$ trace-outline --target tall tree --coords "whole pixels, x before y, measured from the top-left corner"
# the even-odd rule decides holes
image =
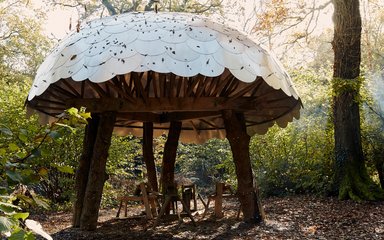
[[[360,73],[361,51],[361,32],[362,26],[359,5],[359,0],[333,0],[334,8],[334,38],[332,43],[334,52],[333,87],[334,94],[333,101],[334,132],[335,144],[335,163],[334,190],[336,190],[340,199],[345,199],[350,198],[356,200],[374,200],[384,198],[384,194],[380,190],[373,182],[368,175],[365,164],[361,141],[360,126],[359,95],[359,89],[361,82]]]

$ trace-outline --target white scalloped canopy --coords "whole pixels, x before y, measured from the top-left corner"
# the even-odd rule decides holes
[[[241,88],[244,96],[257,96],[259,102],[261,96],[269,91],[279,92],[276,96],[280,99],[284,96],[291,99],[289,106],[272,117],[253,120],[251,126],[263,125],[262,129],[264,133],[266,123],[269,127],[275,120],[283,126],[294,117],[299,118],[300,100],[289,76],[281,65],[268,51],[248,38],[243,34],[235,30],[201,16],[183,13],[162,13],[146,12],[144,13],[129,13],[105,18],[89,22],[63,40],[59,44],[49,55],[40,67],[28,96],[28,106],[52,116],[56,113],[52,105],[68,105],[68,99],[71,95],[75,98],[86,98],[85,89],[93,89],[99,96],[103,95],[100,89],[109,94],[111,87],[103,86],[109,81],[122,81],[120,77],[135,73],[148,73],[153,72],[170,76],[176,75],[180,79],[192,79],[202,75],[206,78],[223,80],[222,76],[229,71],[240,87],[238,91],[216,92],[216,96],[234,97],[239,98]],[[250,83],[255,85],[253,93],[249,87],[248,95],[244,90]],[[215,119],[204,119],[212,124],[211,129],[215,126]],[[195,89],[193,97],[202,96],[201,92]],[[272,90],[256,92],[257,89],[268,89],[268,85]],[[189,128],[197,130],[196,124],[192,124]],[[156,89],[148,90],[148,96],[153,93]],[[90,87],[84,87],[81,83],[87,82]],[[180,86],[188,86],[188,83],[180,83]],[[52,91],[46,91],[53,87],[57,92]],[[128,125],[133,126],[137,123],[132,122]],[[264,83],[255,84],[256,80]],[[123,95],[120,89],[119,98]],[[268,109],[271,115],[274,110]],[[203,134],[199,131],[195,131],[199,135]],[[176,83],[175,88],[180,89]],[[98,88],[94,84],[102,86]],[[65,90],[70,93],[64,94]],[[40,104],[44,102],[49,105]],[[164,108],[158,111],[163,112]]]

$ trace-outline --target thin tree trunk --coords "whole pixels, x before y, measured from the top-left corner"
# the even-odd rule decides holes
[[[380,160],[376,165],[376,168],[378,172],[380,184],[382,189],[384,189],[384,160],[382,156]]]
[[[111,16],[113,15],[117,15],[117,11],[116,10],[110,2],[109,0],[102,0],[102,4],[106,7],[108,11]]]
[[[110,146],[112,134],[115,122],[116,116],[116,112],[106,112],[100,114],[100,122],[97,131],[97,135],[96,140],[94,146],[94,152],[92,157],[86,190],[84,199],[83,208],[80,221],[80,228],[83,230],[95,230],[97,225],[98,213],[101,201],[103,186],[107,176],[105,171],[106,167],[106,163],[108,155],[108,151]]]
[[[153,146],[153,123],[151,122],[144,122],[143,125],[143,155],[144,161],[146,165],[148,177],[148,181],[154,191],[158,191],[157,173],[154,159]]]
[[[241,207],[244,217],[244,221],[248,222],[257,223],[263,221],[263,211],[259,202],[260,200],[258,195],[258,191],[255,191],[253,180],[252,168],[250,160],[249,150],[250,136],[247,134],[244,116],[242,113],[236,113],[231,110],[223,111],[223,117],[226,130],[226,136],[230,144],[235,165],[238,184],[238,188],[237,192]]]
[[[171,122],[170,125],[168,136],[167,140],[164,147],[164,152],[162,164],[161,180],[162,186],[162,191],[164,194],[166,190],[169,186],[173,186],[174,182],[174,178],[175,164],[177,150],[179,138],[181,130],[182,124],[181,122]]]
[[[375,166],[379,177],[379,181],[380,183],[381,189],[384,189],[384,157],[383,153],[384,151],[383,147],[380,147],[376,149],[374,147],[373,151],[374,155],[373,155],[375,159]]]
[[[73,223],[72,221],[73,227],[80,227],[80,220],[83,207],[83,203],[87,184],[89,171],[95,143],[96,136],[99,122],[99,117],[93,114],[91,119],[88,120],[88,125],[86,126],[83,144],[83,151],[80,160],[78,168],[76,172],[75,188],[76,190],[76,200],[74,204]]]
[[[376,188],[367,173],[362,149],[360,127],[360,117],[358,97],[359,97],[359,83],[361,52],[360,46],[361,40],[361,18],[359,8],[359,0],[334,0],[334,39],[332,43],[335,55],[334,59],[333,86],[334,91],[333,106],[335,147],[335,173],[334,182],[335,190],[338,194],[340,199],[344,199],[349,198],[357,200],[372,200],[378,197]]]

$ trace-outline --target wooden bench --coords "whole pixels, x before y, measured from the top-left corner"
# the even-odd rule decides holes
[[[116,217],[119,217],[121,209],[124,207],[124,212],[125,212],[124,216],[127,217],[127,208],[128,202],[133,201],[142,203],[144,206],[147,219],[152,219],[157,216],[157,209],[159,194],[150,190],[148,186],[144,183],[140,183],[137,188],[137,194],[133,195],[124,195],[117,198],[120,202],[119,208]]]

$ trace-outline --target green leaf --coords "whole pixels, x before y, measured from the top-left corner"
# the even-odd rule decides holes
[[[7,151],[5,150],[7,149],[1,148],[0,149],[0,156],[5,156]]]
[[[12,233],[12,235],[7,239],[12,240],[33,240],[36,238],[31,234],[33,233],[27,232],[26,231],[22,229],[19,229]]]
[[[66,110],[66,111],[69,115],[76,116],[78,113],[78,109],[76,108],[72,108],[74,107],[71,108]]]
[[[10,203],[0,201],[0,210],[4,210],[2,211],[6,213],[11,213],[15,211],[16,210],[21,210],[21,208],[17,206]]]
[[[15,219],[20,219],[25,220],[29,215],[29,213],[27,212],[23,213],[18,213],[12,214],[12,217]]]
[[[13,229],[12,228],[13,223],[10,219],[6,218],[8,217],[0,216],[0,233],[9,232]]]
[[[2,195],[7,194],[8,190],[7,192],[8,188],[1,186],[0,187],[0,194]],[[3,196],[0,196],[0,198],[3,198]]]
[[[17,182],[22,182],[23,179],[21,175],[20,174],[20,173],[14,171],[8,170],[7,169],[6,174],[12,181]]]
[[[35,203],[34,199],[31,198],[27,196],[19,194],[17,194],[16,197],[21,200],[25,202],[26,203],[31,204],[29,205],[34,205]]]
[[[14,143],[10,143],[9,142],[8,147],[9,150],[14,152],[19,150],[19,147]]]
[[[11,130],[7,128],[0,128],[0,132],[1,132],[7,135],[12,136],[13,134]]]
[[[36,240],[36,238],[32,232],[27,232],[25,236],[24,235],[24,240]]]
[[[45,209],[49,209],[49,205],[48,201],[41,197],[33,193],[31,193],[32,197],[34,201],[37,205],[38,206],[39,206]]]
[[[16,154],[17,158],[22,159],[27,156],[27,153],[23,152],[19,152],[17,153]]]
[[[33,149],[31,153],[31,156],[28,158],[32,158],[41,156],[41,150],[39,149]]]
[[[28,141],[28,137],[24,134],[20,133],[18,137],[23,143],[27,143]]]
[[[67,128],[73,133],[77,132],[76,131],[76,129],[66,124],[60,123],[55,123],[55,125],[60,126],[66,128]]]
[[[52,131],[47,135],[53,139],[57,139],[61,137],[61,134],[59,132],[55,131]]]
[[[86,119],[91,118],[91,113],[89,112],[84,112],[79,114],[82,118]]]
[[[72,167],[64,165],[65,166],[61,166],[56,164],[51,164],[51,166],[55,167],[57,170],[63,173],[75,174],[74,173],[74,169]]]

